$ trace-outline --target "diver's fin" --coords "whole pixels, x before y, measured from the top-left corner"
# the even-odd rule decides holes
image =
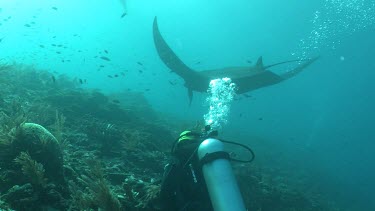
[[[256,67],[262,69],[264,69],[264,66],[262,56],[260,56],[257,61],[256,63]]]
[[[192,102],[193,96],[193,90],[189,88],[188,89],[188,93],[189,101],[189,105],[190,107]]]
[[[285,73],[280,75],[280,78],[281,76],[284,80],[287,79],[288,79],[296,75],[302,71],[304,69],[310,65],[318,59],[319,58],[318,56],[310,59],[309,59],[305,62],[301,64],[294,69]]]

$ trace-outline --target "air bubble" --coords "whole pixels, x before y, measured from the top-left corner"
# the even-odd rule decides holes
[[[337,45],[339,44],[342,37],[346,37],[358,31],[363,30],[375,25],[375,0],[325,0],[322,11],[315,11],[314,15],[311,21],[313,23],[313,27],[307,39],[301,39],[299,45],[298,58],[307,60],[306,55],[319,54],[319,50],[322,50],[323,47],[327,47],[331,49],[336,49]],[[313,51],[307,52],[307,50],[316,49]]]
[[[232,82],[230,78],[223,78],[221,79],[216,79],[211,81],[209,87],[208,91],[208,96],[206,100],[209,105],[209,109],[208,113],[204,115],[204,118],[206,125],[211,125],[211,128],[215,130],[220,129],[223,124],[227,123],[227,119],[229,114],[231,103],[234,99],[236,89],[236,85]]]

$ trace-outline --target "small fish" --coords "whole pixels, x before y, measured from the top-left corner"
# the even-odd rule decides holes
[[[51,78],[54,84],[56,81],[56,80],[54,76],[51,76]]]
[[[168,82],[173,86],[177,84],[177,82],[169,80]]]
[[[140,62],[137,62],[137,64],[142,66],[144,65]]]
[[[148,88],[146,89],[144,90],[146,91],[150,91],[150,89]]]
[[[26,24],[23,26],[27,27],[31,27],[31,25],[30,24]]]
[[[108,51],[106,50],[103,51],[107,54],[108,54]]]
[[[52,9],[57,11],[59,9],[56,7],[52,7]]]
[[[39,45],[40,48],[45,48],[45,46],[43,45]]]
[[[111,101],[114,103],[119,104],[121,102],[119,100],[115,99]]]
[[[52,37],[53,39],[57,37],[55,36]]]
[[[100,65],[100,68],[104,68],[105,66],[104,65]]]
[[[245,94],[242,95],[245,96],[247,98],[253,97],[250,95],[245,93]]]
[[[107,57],[101,56],[100,59],[107,61],[112,61]]]
[[[82,84],[83,84],[83,80],[81,79],[79,79],[79,83]]]
[[[125,11],[121,16],[120,18],[124,18],[127,14]]]
[[[125,76],[125,73],[123,72],[119,73],[123,76]]]
[[[0,43],[3,41],[4,37],[0,39]]]
[[[240,112],[239,117],[242,117],[242,113],[241,114]]]
[[[52,44],[50,45],[56,47],[56,44]]]
[[[60,44],[58,45],[56,46],[58,47],[62,47],[64,45]]]
[[[57,54],[61,54],[61,52],[60,51],[56,51]]]
[[[201,62],[199,61],[194,64],[196,65],[201,64]]]
[[[245,61],[249,64],[252,64],[252,61],[251,60],[247,60]]]
[[[264,119],[261,117],[258,118],[259,122],[260,121]]]
[[[143,73],[143,71],[142,70],[138,70],[139,73]]]
[[[117,74],[115,74],[114,77],[116,78],[120,75]]]
[[[107,77],[112,78],[114,77],[110,75],[106,75],[108,76]]]
[[[32,25],[36,24],[33,20],[31,23],[32,24],[34,24]]]

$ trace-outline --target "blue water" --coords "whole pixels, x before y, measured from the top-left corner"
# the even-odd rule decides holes
[[[321,59],[296,77],[282,83],[249,93],[252,97],[233,102],[228,122],[220,132],[226,137],[253,145],[261,165],[281,168],[291,180],[302,180],[310,187],[351,210],[374,210],[375,180],[375,137],[374,133],[375,109],[375,66],[374,62],[375,48],[375,0],[358,0],[280,1],[275,0],[249,1],[200,0],[180,1],[172,0],[154,1],[140,0],[118,1],[114,0],[44,1],[0,0],[0,62],[7,63],[16,62],[87,80],[83,87],[99,89],[107,93],[119,92],[129,89],[143,93],[156,111],[187,120],[200,120],[207,111],[206,94],[195,93],[192,105],[188,105],[187,92],[181,79],[170,71],[160,60],[154,47],[152,35],[152,23],[154,16],[158,16],[160,30],[167,42],[184,62],[194,69],[201,70],[232,66],[247,66],[249,60],[254,63],[259,56],[263,56],[265,64],[319,55]],[[286,71],[289,65],[272,69],[276,72]],[[126,75],[116,78],[107,77],[122,72]],[[107,56],[111,61],[103,61],[100,56]],[[177,82],[177,86],[171,86],[169,81]],[[125,10],[126,16],[121,18]]]

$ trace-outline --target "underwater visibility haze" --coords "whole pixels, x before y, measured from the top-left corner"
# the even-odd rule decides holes
[[[164,167],[170,157],[170,148],[180,132],[187,129],[199,130],[207,124],[218,130],[221,138],[250,146],[257,157],[251,164],[232,164],[247,210],[375,210],[375,137],[374,133],[375,117],[375,0],[310,0],[306,1],[246,0],[189,1],[167,0],[156,1],[138,0],[49,0],[0,0],[0,210],[159,210],[160,183]],[[227,147],[231,155],[240,159],[248,155],[237,148]]]

